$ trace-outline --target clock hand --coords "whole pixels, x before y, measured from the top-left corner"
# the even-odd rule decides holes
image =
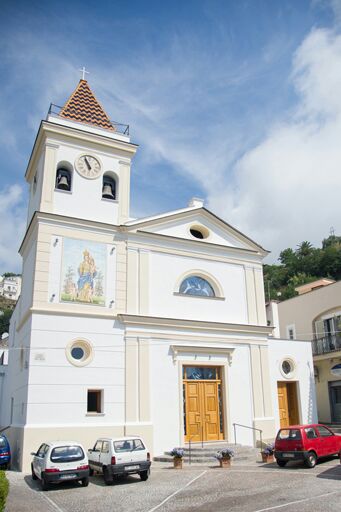
[[[88,168],[88,170],[91,170],[91,166],[86,156],[84,159]]]

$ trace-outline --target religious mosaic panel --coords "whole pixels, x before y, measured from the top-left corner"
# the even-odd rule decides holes
[[[63,245],[62,270],[60,299],[64,302],[84,303],[98,305],[105,305],[106,260],[106,248],[105,244],[100,244],[83,240],[64,238]]]

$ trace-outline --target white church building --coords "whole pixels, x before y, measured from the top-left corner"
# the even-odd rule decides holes
[[[131,219],[129,206],[131,162],[138,148],[130,139],[127,127],[112,123],[83,78],[62,109],[51,108],[46,120],[41,122],[27,168],[26,179],[30,187],[27,228],[20,250],[23,261],[21,294],[11,321],[9,344],[9,362],[0,405],[0,421],[11,442],[14,467],[28,471],[32,452],[44,441],[54,439],[77,439],[89,448],[99,436],[143,435],[153,456],[188,442],[233,442],[235,422],[239,444],[254,445],[260,428],[264,440],[273,439],[279,426],[316,421],[315,389],[310,342],[274,339],[266,318],[263,283],[262,262],[267,253],[261,246],[206,209],[200,199],[192,199],[187,207],[143,219]]]

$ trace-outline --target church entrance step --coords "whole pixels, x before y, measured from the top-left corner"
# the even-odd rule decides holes
[[[190,451],[188,447],[184,447],[184,462],[188,463],[190,459],[192,463],[202,463],[211,464],[216,461],[215,456],[218,451],[224,448],[229,448],[233,450],[235,455],[234,454],[233,460],[237,462],[244,462],[248,461],[253,462],[260,458],[260,451],[258,448],[224,443],[225,444],[214,445],[210,447],[207,446],[203,448],[197,446]],[[170,455],[170,451],[165,451],[163,455],[155,456],[153,460],[159,462],[163,462],[172,463],[174,458]]]

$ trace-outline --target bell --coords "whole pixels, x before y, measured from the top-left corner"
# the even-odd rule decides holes
[[[66,190],[70,190],[69,184],[66,176],[59,176],[57,182],[58,180],[57,188],[59,189]]]
[[[109,199],[114,200],[115,198],[112,192],[112,188],[110,184],[106,183],[103,185],[102,194],[102,198],[106,198]]]

